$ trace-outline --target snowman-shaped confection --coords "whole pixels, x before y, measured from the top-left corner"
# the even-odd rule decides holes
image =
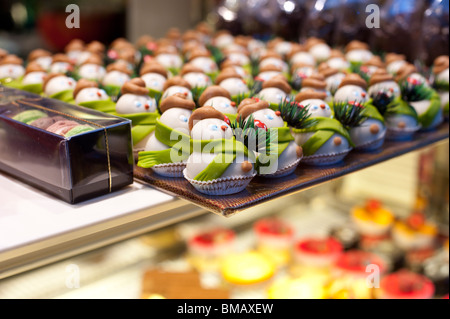
[[[260,40],[254,39],[252,39],[248,41],[248,43],[247,47],[250,53],[250,56],[252,59],[259,60],[259,59],[267,50],[264,42]]]
[[[68,103],[74,103],[73,96],[73,91],[76,86],[76,81],[72,78],[65,75],[61,73],[50,73],[45,76],[43,83],[43,88],[44,94],[48,97],[58,99]]]
[[[369,97],[366,91],[367,85],[366,81],[359,76],[357,73],[352,73],[345,76],[342,81],[334,95],[334,102],[338,103],[357,102],[363,105],[367,101]]]
[[[131,79],[132,70],[129,69],[126,63],[119,61],[107,65],[106,69],[106,73],[102,81],[102,85],[107,86],[118,87],[119,89],[127,82]]]
[[[250,91],[247,85],[240,75],[232,68],[229,67],[222,70],[218,75],[216,79],[216,84],[222,87],[228,91],[232,97],[244,94],[248,94]]]
[[[315,73],[310,76],[302,80],[302,85],[300,91],[310,90],[311,89],[320,92],[325,93],[326,95],[325,101],[328,103],[332,102],[333,97],[331,93],[327,88],[327,82],[325,81],[325,77],[321,74],[319,73]]]
[[[315,38],[316,37],[312,37],[307,39],[305,46],[307,50],[314,58],[318,63],[328,60],[330,56],[331,52],[331,48],[321,39]]]
[[[101,58],[101,59],[104,57],[106,48],[104,44],[98,41],[94,40],[95,41],[92,41],[86,45],[86,51]],[[83,63],[85,62],[84,60]]]
[[[253,154],[248,152],[244,145],[234,139],[233,132],[226,117],[220,112],[210,106],[206,106],[198,109],[193,112],[189,120],[189,127],[191,131],[191,137],[193,141],[193,152],[188,158],[184,172],[184,176],[191,184],[195,188],[200,192],[209,195],[227,195],[237,193],[243,190],[250,182],[255,175],[253,166],[248,157]],[[204,141],[211,141],[205,145]]]
[[[259,72],[255,79],[263,82],[268,80],[276,76],[284,74],[282,72],[282,68],[279,66],[272,64],[268,64],[270,65],[264,65],[263,67],[259,67]]]
[[[106,73],[106,71],[103,65],[102,59],[98,56],[99,55],[93,54],[83,62],[80,66],[78,70],[78,74],[80,78],[82,78],[91,80],[102,81],[102,80]]]
[[[141,67],[140,71],[140,75],[141,79],[145,82],[147,88],[154,92],[159,92],[159,93],[163,92],[164,85],[167,80],[168,74],[167,70],[159,63],[155,61],[151,61],[146,63]]]
[[[155,60],[159,63],[165,68],[170,70],[171,69],[179,69],[183,66],[183,61],[176,48],[177,47],[167,45],[166,46],[160,47],[156,50],[155,55]]]
[[[122,94],[116,104],[116,113],[120,116],[127,117],[133,120],[133,114],[153,114],[152,118],[156,121],[157,113],[157,108],[156,101],[148,95],[148,90],[145,86],[145,82],[139,78],[134,78],[123,85],[121,89]],[[154,127],[155,122],[144,125],[148,128],[148,134],[142,134],[141,130],[134,128],[142,123],[134,124],[132,129],[133,141],[133,150],[137,152],[143,149],[150,137]]]
[[[311,89],[300,92],[296,95],[295,100],[301,108],[307,108],[310,118],[316,120],[316,125],[308,128],[299,130],[293,129],[293,133],[296,143],[302,147],[304,156],[302,161],[308,164],[315,165],[330,165],[340,162],[350,151],[353,146],[349,134],[339,121],[332,118],[332,112],[330,106],[325,102],[326,94]]]
[[[39,91],[41,91],[43,82],[46,75],[47,74],[44,68],[39,64],[35,61],[28,63],[28,64],[26,68],[25,74],[22,80],[22,84],[25,86],[34,85],[40,85]]]
[[[373,55],[370,49],[368,44],[357,40],[353,40],[346,45],[345,50],[345,56],[346,60],[352,63],[362,64],[365,63],[371,59]]]
[[[340,50],[336,49],[332,49],[330,55],[329,59],[324,62],[329,65],[332,68],[340,70],[341,72],[345,72],[346,71],[351,67],[350,62],[348,62],[345,58],[345,56]]]
[[[175,94],[164,99],[160,105],[161,116],[156,122],[155,134],[151,134],[144,148],[144,151],[139,153],[139,157],[138,166],[146,168],[152,168],[157,174],[168,177],[182,177],[184,168],[186,167],[186,161],[191,153],[190,140],[189,119],[196,104],[191,100],[187,99],[185,95],[181,94]]]
[[[405,64],[409,63],[406,60],[406,56],[402,54],[391,53],[387,53],[385,57],[386,70],[391,74],[395,76],[400,68],[402,68]]]
[[[50,66],[52,62],[52,55],[49,51],[42,49],[35,49],[30,52],[28,56],[28,63],[35,62],[39,64],[44,70],[49,70]]]
[[[73,70],[73,66],[72,66],[70,58],[66,55],[61,53],[56,53],[58,54],[53,55],[52,60],[52,64],[51,62],[49,73],[66,73]]]
[[[369,78],[373,75],[376,70],[385,68],[385,64],[384,63],[379,56],[375,55],[374,55],[366,62],[364,62],[360,68],[360,71],[365,73],[368,79]]]
[[[278,105],[286,99],[292,91],[291,87],[283,75],[278,75],[268,80],[263,82],[262,89],[257,95],[257,97],[269,103],[271,108],[278,110]]]
[[[231,100],[231,96],[227,90],[220,86],[216,85],[212,85],[205,89],[202,93],[199,98],[199,106],[202,107],[206,106],[210,106],[222,113],[232,120],[233,116],[235,119],[237,111],[236,103]]]
[[[225,48],[234,43],[234,38],[229,31],[225,30],[220,30],[214,35],[213,40],[213,45],[220,49],[221,49]]]
[[[434,79],[434,86],[440,96],[441,102],[441,106],[444,111],[445,116],[448,117],[449,113],[449,56],[443,56],[438,57],[434,60],[433,69],[432,68]]]
[[[66,54],[69,58],[72,64],[75,64],[78,59],[79,55],[84,51],[85,47],[85,42],[80,39],[73,39],[65,46],[64,50]]]
[[[435,90],[431,88],[426,78],[418,72],[414,65],[408,63],[398,70],[395,80],[399,83],[402,89],[402,100],[415,109],[422,129],[432,129],[440,125],[443,120],[443,110],[441,107],[441,102],[439,94]]]
[[[178,76],[180,75],[169,78],[165,83],[163,89],[163,94],[161,100],[163,100],[173,95],[177,94],[181,94],[185,96],[188,100],[192,100],[193,102],[193,96],[191,90],[192,89],[189,83],[184,79],[180,76]]]
[[[285,73],[289,73],[289,68],[287,64],[280,55],[275,52],[271,51],[267,51],[264,55],[260,57],[259,66],[260,69],[266,67],[264,66],[273,65],[279,68],[281,72]]]
[[[326,84],[326,90],[332,94],[333,96],[339,86],[346,75],[347,74],[335,68],[330,67],[327,63],[323,62],[319,65],[318,72],[324,77]]]
[[[273,50],[280,55],[284,57],[288,56],[291,52],[293,48],[294,44],[294,43],[287,41],[280,41],[274,45]]]
[[[369,86],[368,91],[369,97],[373,98],[377,93],[384,92],[394,97],[398,97],[401,95],[400,88],[396,81],[395,81],[393,76],[384,69],[379,67],[371,76],[369,82]]]
[[[307,52],[305,47],[300,45],[295,45],[294,47],[288,56],[288,60],[291,66],[297,64],[301,63],[313,67],[317,64],[314,57],[311,53]]]
[[[9,54],[4,57],[4,58],[0,60],[0,80],[5,79],[13,79],[11,80],[17,79],[23,76],[25,72],[25,68],[23,66],[23,60],[15,55]]]
[[[242,50],[234,49],[229,49],[224,52],[225,56],[225,58],[241,66],[246,66],[250,65],[250,59],[248,55],[248,53],[243,47]]]
[[[209,76],[206,75],[202,69],[195,66],[190,63],[186,63],[182,68],[180,74],[183,78],[185,80],[189,83],[192,88],[201,88],[206,87],[212,85],[212,82]]]
[[[301,147],[295,143],[294,139],[290,132],[290,129],[285,125],[280,112],[270,109],[268,102],[255,98],[243,99],[238,108],[238,117],[241,118],[246,122],[252,119],[257,127],[270,131],[270,141],[268,141],[270,146],[270,154],[260,154],[258,149],[254,150],[257,154],[256,167],[258,174],[268,177],[278,177],[285,176],[293,172],[300,161],[303,155]],[[276,140],[272,140],[275,136]]]
[[[297,62],[296,64],[292,65],[291,69],[292,79],[293,85],[296,90],[300,89],[302,85],[302,81],[306,78],[310,77],[312,75],[316,72],[315,67],[309,64],[301,62]]]
[[[189,60],[189,64],[201,69],[206,74],[210,75],[215,73],[218,72],[218,67],[216,63],[212,57],[210,52],[206,50],[206,51],[202,49],[197,49],[199,50],[194,50],[190,52]]]
[[[110,101],[109,97],[103,89],[100,89],[97,82],[85,79],[80,79],[77,84],[74,90],[73,94],[76,104],[89,107],[95,108],[96,102],[101,102]],[[115,111],[115,105],[111,100],[110,104],[111,110],[110,108],[109,112]],[[108,110],[103,109],[101,111],[106,112]]]
[[[234,61],[228,60],[230,59],[225,59],[220,65],[220,69],[222,70],[229,67],[233,68],[245,81],[249,81],[253,78],[249,68],[243,68],[245,67],[241,65]]]

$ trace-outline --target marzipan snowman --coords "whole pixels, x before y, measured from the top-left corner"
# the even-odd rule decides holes
[[[332,94],[330,95],[334,95],[342,81],[345,77],[346,75],[347,74],[335,68],[331,67],[327,64],[327,63],[323,62],[319,65],[318,69],[319,73],[324,77],[326,85],[326,90]]]
[[[42,94],[43,90],[42,84],[47,73],[43,67],[35,61],[28,63],[26,69],[25,74],[22,80],[22,89],[28,91],[38,94]]]
[[[340,70],[341,72],[345,72],[351,67],[350,62],[348,62],[345,58],[345,56],[340,50],[336,49],[332,49],[330,55],[329,59],[324,62],[329,65],[332,68]]]
[[[226,117],[220,112],[210,106],[206,106],[198,109],[193,112],[189,120],[189,126],[193,143],[193,151],[187,160],[186,167],[183,173],[185,177],[195,189],[204,194],[211,195],[227,195],[237,193],[245,189],[255,175],[254,168],[252,162],[254,160],[253,153],[248,151],[244,144],[235,140],[232,129],[226,121]]]
[[[133,149],[136,154],[140,151],[143,150],[155,128],[156,120],[159,116],[157,109],[156,101],[148,95],[148,90],[145,86],[145,82],[139,78],[134,78],[123,85],[121,89],[122,94],[116,104],[116,112],[119,116],[127,118],[132,121],[132,127]]]
[[[445,117],[448,118],[449,114],[449,56],[438,56],[434,61],[432,69],[433,74],[434,78],[433,83],[435,88],[440,96],[441,100],[441,107],[443,111]]]
[[[25,73],[25,69],[23,66],[23,60],[15,55],[9,54],[4,57],[4,58],[0,60],[0,81],[4,81],[8,80],[8,81],[17,79],[21,78],[24,74]]]
[[[353,40],[346,45],[345,50],[345,59],[351,63],[359,64],[363,64],[370,60],[371,59],[373,55],[369,48],[368,44],[365,43],[357,40]]]
[[[400,68],[395,79],[401,85],[402,91],[402,100],[414,108],[417,113],[419,120],[419,122],[423,130],[426,130],[435,128],[443,122],[443,111],[441,107],[440,95],[433,89],[429,86],[427,79],[417,72],[416,68],[411,64],[406,64],[401,68]]]
[[[203,69],[199,68],[191,63],[186,63],[188,64],[183,65],[180,74],[183,78],[185,80],[189,83],[192,88],[200,88],[207,87],[213,84],[209,76],[204,73]]]
[[[84,41],[80,39],[73,39],[65,46],[64,50],[66,54],[69,58],[72,64],[75,64],[78,59],[78,58],[83,51],[84,51],[85,45]]]
[[[122,86],[131,79],[132,70],[128,68],[127,64],[122,61],[118,61],[108,65],[106,68],[106,73],[102,80],[102,84],[105,90],[109,96],[117,96],[119,93]]]
[[[282,68],[281,66],[273,64],[269,64],[259,67],[259,72],[255,79],[256,80],[264,82],[274,77],[279,75],[283,75]]]
[[[360,68],[360,72],[361,72],[365,75],[365,79],[366,79],[370,78],[375,71],[379,69],[383,69],[385,68],[385,64],[384,63],[379,56],[373,55],[370,59],[362,64]]]
[[[102,81],[106,73],[106,71],[103,65],[102,59],[98,55],[94,54],[93,54],[83,62],[80,66],[78,70],[78,76],[85,79],[98,81]]]
[[[313,67],[317,64],[316,63],[314,56],[308,52],[307,52],[305,47],[300,45],[296,45],[287,57],[290,65],[294,65],[298,63],[301,63]]]
[[[103,89],[100,89],[97,82],[85,79],[80,79],[77,84],[73,92],[74,99],[76,104],[103,112],[108,113],[114,113],[116,109],[116,105],[110,98]]]
[[[270,51],[269,51],[264,54],[264,55],[260,57],[259,66],[260,69],[266,67],[264,66],[273,65],[279,68],[282,73],[287,74],[289,71],[289,67],[287,64],[280,55],[274,52]]]
[[[167,81],[168,73],[166,69],[156,61],[152,60],[152,61],[146,63],[141,67],[140,71],[140,75],[141,79],[145,82],[146,86],[149,90],[150,96],[154,96],[157,94],[162,94],[165,82]]]
[[[202,107],[206,106],[210,106],[227,116],[232,123],[236,119],[237,111],[236,103],[231,100],[231,96],[227,90],[217,85],[212,85],[214,86],[210,86],[203,91],[199,98],[199,106]]]
[[[239,95],[249,95],[250,91],[247,85],[240,75],[232,68],[224,68],[218,75],[216,79],[216,84],[224,88],[229,92],[233,99]]]
[[[225,48],[234,43],[234,37],[228,32],[230,31],[222,30],[221,30],[214,35],[213,40],[213,45],[220,49],[221,49]]]
[[[321,39],[315,38],[316,37],[312,37],[307,39],[305,46],[307,50],[315,59],[317,63],[319,63],[328,60],[330,57],[331,52],[331,48]]]
[[[400,68],[402,68],[406,63],[407,65],[406,57],[405,55],[393,53],[387,53],[385,57],[386,70],[391,74],[395,76]]]
[[[399,85],[395,81],[393,75],[389,73],[384,69],[379,69],[370,77],[368,92],[370,99],[365,105],[367,107],[375,107],[384,118],[387,129],[386,138],[393,140],[402,140],[410,138],[420,127],[416,111],[401,99],[401,94]]]
[[[139,152],[138,167],[150,168],[155,172],[160,175],[168,177],[183,177],[183,171],[186,166],[186,161],[191,153],[189,119],[195,107],[195,103],[191,100],[187,99],[184,94],[175,94],[164,99],[160,105],[161,116],[156,122],[155,132],[150,138],[145,146],[144,151]]]
[[[161,100],[163,100],[173,95],[178,94],[183,94],[188,100],[192,100],[193,102],[193,96],[191,90],[192,89],[189,83],[184,79],[180,76],[176,76],[169,78],[165,83],[163,89],[163,94]]]
[[[44,94],[48,97],[56,99],[72,104],[76,103],[73,98],[73,92],[76,85],[76,81],[72,78],[60,73],[48,73],[44,79],[43,88]]]
[[[325,101],[328,103],[331,103],[333,99],[331,92],[327,90],[327,84],[323,75],[319,73],[315,73],[313,74],[307,78],[303,79],[302,84],[300,91],[310,90],[311,89],[316,91],[325,93],[326,95]]]
[[[292,89],[287,81],[284,76],[280,75],[272,78],[268,80],[263,82],[262,90],[255,96],[269,103],[270,107],[275,110],[278,110],[278,105],[282,102],[287,98],[288,98],[291,93]]]
[[[357,102],[363,105],[367,101],[369,97],[366,91],[367,84],[365,80],[361,78],[358,74],[352,73],[345,76],[342,81],[334,95],[334,102],[336,103],[353,102]]]
[[[173,73],[181,68],[183,64],[183,61],[179,54],[177,49],[175,47],[171,46],[163,46],[165,47],[160,47],[156,50],[155,55],[155,60],[159,63],[165,68]]]
[[[340,122],[332,118],[332,112],[330,107],[325,101],[326,95],[325,93],[312,90],[306,90],[296,94],[295,101],[302,107],[307,108],[310,118],[316,121],[314,125],[305,129],[292,129],[293,135],[297,144],[302,146],[304,156],[302,162],[312,165],[331,165],[342,161],[351,150],[353,146],[349,133]]]
[[[245,81],[250,81],[252,78],[251,70],[251,66],[245,68],[239,64],[235,62],[228,59],[225,59],[220,65],[220,70],[222,70],[229,67],[233,68]]]
[[[245,122],[252,120],[255,122],[255,126],[260,127],[268,131],[269,136],[269,152],[265,151],[261,152],[259,149],[255,149],[257,157],[255,168],[258,174],[265,177],[281,177],[291,174],[295,169],[299,163],[303,155],[301,147],[296,144],[290,130],[284,122],[279,111],[275,111],[269,108],[269,103],[257,98],[250,98],[242,100],[238,108],[238,118],[244,119]]]
[[[73,70],[73,66],[71,63],[70,59],[67,55],[60,53],[58,53],[52,56],[52,62],[50,66],[49,73],[66,73]]]
[[[39,64],[45,71],[49,70],[50,66],[52,62],[52,55],[49,51],[42,49],[35,49],[30,52],[28,56],[28,63],[35,62]]]
[[[201,69],[206,74],[209,76],[213,76],[217,74],[218,70],[218,67],[216,63],[213,59],[209,51],[201,50],[195,50],[191,52],[189,59],[189,64]]]

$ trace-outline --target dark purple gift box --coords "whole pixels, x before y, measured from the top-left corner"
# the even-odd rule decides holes
[[[0,171],[48,193],[69,203],[76,203],[115,191],[133,182],[133,161],[131,131],[131,121],[85,108],[46,98],[23,91],[0,86]],[[12,118],[21,112],[34,109],[41,111],[50,116],[61,116],[66,119],[90,126],[93,130],[69,137],[65,137],[21,122]]]

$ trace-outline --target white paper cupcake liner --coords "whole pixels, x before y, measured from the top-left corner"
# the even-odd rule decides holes
[[[422,126],[418,125],[415,127],[400,129],[396,127],[387,127],[387,131],[386,138],[390,140],[398,141],[402,141],[411,139],[413,136],[421,127]]]
[[[379,138],[375,140],[359,145],[355,147],[355,150],[362,151],[368,151],[368,152],[376,150],[380,148],[384,143],[386,135],[386,133]]]
[[[235,176],[220,178],[210,181],[199,181],[191,179],[186,176],[186,170],[183,170],[183,174],[186,179],[195,189],[201,193],[208,195],[220,196],[233,194],[238,193],[245,189],[253,178],[257,175],[255,174],[247,176]]]
[[[183,171],[186,167],[186,163],[167,163],[169,164],[164,164],[156,165],[152,167],[152,170],[159,175],[166,177],[173,177],[171,178],[183,177]]]
[[[336,153],[318,155],[304,156],[302,160],[302,162],[309,165],[320,166],[331,165],[336,164],[342,161],[348,154],[352,149],[353,148],[349,148],[348,150],[342,152]]]
[[[300,158],[296,160],[296,161],[285,167],[276,171],[275,173],[271,174],[258,174],[258,176],[266,178],[278,178],[282,177],[287,176],[293,173],[302,159],[303,158]]]

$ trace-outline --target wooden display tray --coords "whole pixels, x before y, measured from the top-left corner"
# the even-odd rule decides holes
[[[165,178],[156,174],[150,169],[135,167],[134,175],[136,180],[152,186],[159,190],[188,201],[212,212],[226,216],[230,216],[235,213],[249,208],[255,205],[300,191],[376,164],[402,155],[409,152],[425,147],[449,137],[449,125],[447,121],[435,130],[426,132],[418,132],[411,141],[386,141],[382,148],[375,152],[364,152],[352,151],[340,164],[320,167],[310,166],[300,163],[295,172],[288,176],[276,179],[255,177],[246,189],[238,194],[223,196],[208,196],[200,193],[194,189],[188,181],[183,178]]]

